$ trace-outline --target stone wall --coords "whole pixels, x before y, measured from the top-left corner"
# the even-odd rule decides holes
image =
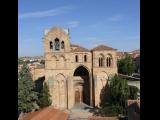
[[[34,77],[35,80],[39,76],[45,75],[45,81],[49,84],[50,92],[52,96],[53,102],[52,101],[53,106],[57,107],[58,108],[66,108],[66,105],[68,108],[72,108],[75,102],[74,99],[75,99],[75,95],[74,78],[73,80],[75,70],[80,66],[82,66],[89,72],[90,96],[90,103],[92,103],[94,98],[95,100],[96,105],[99,105],[100,99],[100,92],[101,90],[107,82],[109,76],[117,73],[117,68],[116,51],[112,50],[104,51],[96,51],[92,53],[91,51],[82,51],[72,52],[71,49],[69,35],[62,30],[62,29],[56,27],[52,29],[45,35],[44,40],[44,46],[45,70],[35,70]],[[100,55],[102,55],[102,53],[106,60],[107,55],[112,57],[112,63],[111,67],[106,67],[106,63],[104,61],[104,67],[99,68],[99,62],[98,60]],[[54,41],[57,37],[61,43],[63,41],[65,45],[64,49],[61,49],[57,51],[53,48],[54,49],[50,49],[50,41],[52,41],[54,46]],[[75,56],[78,55],[78,62],[75,61]],[[84,55],[87,55],[87,61],[84,61]],[[93,94],[95,94],[93,99]],[[73,48],[72,50],[76,48],[72,47]]]
[[[114,75],[117,74],[117,64],[116,51],[111,50],[109,51],[93,51],[93,72],[94,88],[94,96],[95,106],[99,106],[99,104],[101,100],[100,99],[100,95],[103,87],[104,88],[106,86],[107,82],[108,79]],[[109,55],[112,59],[111,62],[111,66],[109,67],[107,67],[106,60]],[[99,58],[102,57],[103,57],[104,61],[103,59],[103,66],[100,67],[99,64]]]
[[[32,76],[34,81],[41,77],[44,77],[45,75],[45,69],[43,68],[34,68],[31,73],[32,73]]]

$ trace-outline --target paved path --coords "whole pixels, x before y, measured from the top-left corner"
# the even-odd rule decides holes
[[[70,111],[68,120],[87,120],[89,116],[92,116],[94,111],[93,109],[94,108],[83,103],[78,103],[80,104],[75,104],[75,105],[72,109],[68,110]]]

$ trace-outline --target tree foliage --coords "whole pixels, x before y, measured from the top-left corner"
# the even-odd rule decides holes
[[[104,106],[103,105],[101,110],[100,110],[102,114],[104,114],[108,116],[112,115],[116,115],[117,116],[119,114],[126,114],[127,105],[127,101],[130,94],[129,87],[127,83],[127,80],[121,78],[116,75],[117,76],[114,76],[111,80],[110,86],[110,90],[109,99]]]
[[[22,59],[18,59],[18,64],[23,64],[24,63]]]
[[[136,86],[129,86],[130,92],[130,94],[129,99],[133,99],[133,100],[138,98],[137,92],[138,94],[139,90]]]
[[[135,62],[129,54],[126,54],[125,57],[118,61],[118,72],[122,74],[124,74],[131,75],[135,70],[135,66],[136,68],[135,63]]]
[[[37,103],[36,105],[36,101],[38,97],[37,98],[37,93],[34,91],[35,87],[34,82],[33,82],[31,74],[29,69],[26,63],[24,63],[22,68],[18,74],[18,111],[21,112],[29,112],[34,109],[38,108]]]
[[[38,102],[38,106],[39,104],[40,108],[43,108],[51,105],[51,103],[52,103],[50,98],[51,96],[49,93],[49,89],[47,84],[46,83],[45,81],[42,91],[40,93],[38,99],[39,97]]]
[[[45,60],[41,60],[40,63],[41,64],[45,64]]]

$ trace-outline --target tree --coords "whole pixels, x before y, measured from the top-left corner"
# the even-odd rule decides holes
[[[109,99],[104,106],[103,105],[101,110],[100,110],[102,114],[104,114],[108,116],[112,115],[125,114],[126,114],[127,105],[127,101],[130,93],[129,91],[129,87],[127,83],[127,80],[121,78],[116,75],[111,79],[110,88],[110,90]]]
[[[123,57],[122,59],[118,61],[118,72],[124,74],[131,75],[135,70],[135,63],[131,56],[128,54],[126,54],[124,59]]]
[[[41,64],[45,64],[45,60],[41,60],[40,63]]]
[[[24,63],[22,59],[18,59],[18,64],[23,64]]]
[[[39,95],[38,104],[40,107],[41,108],[43,108],[51,105],[51,103],[52,103],[50,98],[51,96],[49,93],[49,89],[47,84],[45,83],[47,82],[45,82],[42,90]]]
[[[24,63],[22,68],[18,74],[18,110],[21,114],[21,112],[24,113],[32,111],[33,109],[37,109],[38,107],[36,103],[36,101],[38,97],[37,98],[37,93],[35,91],[35,86],[33,81],[32,78],[30,71],[26,63]]]

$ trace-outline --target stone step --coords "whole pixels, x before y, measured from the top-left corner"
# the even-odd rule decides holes
[[[71,119],[75,120],[84,119],[89,119],[87,118],[93,115],[93,114],[89,112],[74,112],[69,114],[69,118],[67,119],[73,120]]]

